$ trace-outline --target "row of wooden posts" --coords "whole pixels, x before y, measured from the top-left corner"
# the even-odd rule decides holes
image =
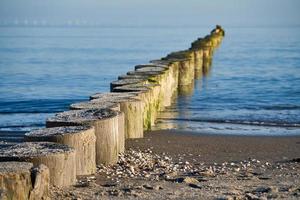
[[[154,124],[158,113],[171,104],[172,98],[179,87],[191,84],[196,74],[210,66],[214,50],[218,47],[224,36],[224,30],[218,25],[210,34],[193,42],[188,50],[174,52],[161,59],[151,61],[147,64],[137,65],[134,70],[118,77],[118,80],[111,82],[110,86],[111,92],[107,93],[98,93],[91,96],[89,101],[72,104],[69,111],[62,112],[46,120],[46,128],[33,131],[25,134],[25,142],[21,143],[1,145],[0,150],[0,183],[2,195],[16,199],[38,199],[48,193],[49,184],[56,186],[67,186],[75,184],[77,175],[88,175],[96,173],[96,165],[108,165],[117,163],[119,154],[125,152],[125,139],[134,138],[142,138],[144,130],[149,130]]]

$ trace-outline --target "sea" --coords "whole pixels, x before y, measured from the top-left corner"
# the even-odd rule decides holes
[[[173,51],[183,50],[189,48],[192,41],[209,33],[215,26],[119,26],[115,25],[90,27],[86,26],[0,26],[0,140],[21,139],[24,133],[45,126],[45,120],[58,112],[67,111],[71,103],[88,100],[89,96],[98,92],[109,92],[109,82],[116,80],[118,76],[132,70],[136,64],[146,64],[151,60],[160,58]],[[192,131],[198,134],[253,135],[283,136],[288,135],[300,135],[300,27],[281,26],[271,27],[253,27],[225,26],[226,35],[220,47],[215,51],[212,65],[203,75],[199,75],[190,88],[178,93],[171,106],[165,109],[160,115],[153,129],[174,129]]]

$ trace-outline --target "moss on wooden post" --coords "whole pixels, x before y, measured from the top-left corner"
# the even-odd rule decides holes
[[[144,130],[150,130],[152,125],[154,124],[157,114],[158,110],[160,107],[159,103],[160,103],[159,99],[160,85],[156,84],[152,84],[142,85],[135,84],[131,85],[128,85],[114,88],[114,92],[121,92],[130,93],[134,92],[137,96],[143,103],[144,107],[143,122],[144,120]]]

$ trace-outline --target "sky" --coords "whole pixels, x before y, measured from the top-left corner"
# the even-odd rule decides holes
[[[83,24],[130,25],[197,25],[220,24],[228,26],[294,26],[300,24],[300,0],[146,0],[50,0],[0,0],[0,24],[11,23],[29,23],[66,24]]]

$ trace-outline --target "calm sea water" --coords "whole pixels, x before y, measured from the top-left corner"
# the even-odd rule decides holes
[[[78,27],[74,28],[54,27],[0,27],[0,131],[26,131],[44,126],[46,118],[51,116],[55,113],[68,109],[69,104],[87,99],[92,93],[109,91],[109,83],[119,75],[133,69],[136,64],[146,63],[150,60],[159,58],[172,51],[186,49],[193,40],[208,33],[214,27]],[[277,135],[300,134],[300,27],[254,28],[235,28],[225,27],[226,36],[220,48],[216,51],[213,64],[208,74],[196,81],[191,93],[179,96],[176,102],[162,114],[155,128],[175,128],[189,130],[200,130],[207,133]]]

